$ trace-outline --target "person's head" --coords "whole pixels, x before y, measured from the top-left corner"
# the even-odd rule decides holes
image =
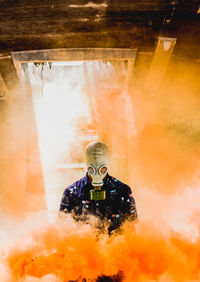
[[[103,185],[103,181],[107,174],[110,161],[109,149],[108,148],[104,143],[100,142],[96,141],[98,142],[93,142],[87,145],[86,150],[86,164],[89,178],[91,179],[92,185],[97,187],[97,186],[101,187]]]

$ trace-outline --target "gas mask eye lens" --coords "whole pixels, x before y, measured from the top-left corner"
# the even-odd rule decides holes
[[[99,172],[102,176],[103,175],[107,173],[107,167],[106,166],[102,166],[99,170]]]
[[[95,173],[95,169],[91,166],[88,167],[88,172],[90,175],[94,175]]]

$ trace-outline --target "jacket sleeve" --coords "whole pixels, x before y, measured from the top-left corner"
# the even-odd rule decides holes
[[[61,201],[60,206],[60,210],[61,212],[70,213],[73,208],[73,197],[71,193],[69,188],[68,188],[64,191]]]
[[[128,215],[128,220],[133,221],[135,221],[138,217],[136,206],[135,200],[132,194],[131,188],[128,186],[126,198],[126,204],[125,202],[126,208],[125,206],[127,217]]]

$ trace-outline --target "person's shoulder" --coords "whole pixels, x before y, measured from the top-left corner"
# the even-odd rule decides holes
[[[131,190],[130,186],[129,186],[123,182],[112,176],[108,175],[108,182],[116,187],[121,188],[127,191],[131,191]]]
[[[78,180],[72,184],[66,187],[64,191],[64,194],[71,192],[74,192],[75,190],[79,190],[78,191],[82,189],[80,188],[83,188],[87,183],[87,176],[84,176],[84,177]]]

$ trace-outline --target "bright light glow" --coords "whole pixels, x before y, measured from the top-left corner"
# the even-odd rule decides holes
[[[59,209],[59,205],[64,188],[83,176],[84,168],[84,153],[85,145],[92,141],[100,140],[103,133],[107,138],[107,143],[111,137],[110,130],[123,122],[123,130],[120,125],[120,132],[118,129],[112,132],[112,136],[111,145],[114,152],[118,152],[118,157],[113,159],[115,162],[124,160],[126,152],[124,148],[120,149],[118,142],[120,142],[119,136],[123,135],[122,130],[127,136],[132,136],[135,126],[134,121],[132,104],[128,93],[122,91],[120,85],[124,86],[123,76],[118,70],[118,77],[111,63],[105,62],[89,61],[91,62],[63,62],[63,64],[57,65],[53,63],[51,68],[46,64],[41,64],[36,67],[33,63],[29,63],[28,66],[33,95],[33,99],[37,129],[39,142],[40,154],[43,171],[47,206],[50,219],[54,220]],[[118,89],[115,95],[111,95],[117,84]],[[120,105],[121,113],[119,116],[118,107]],[[105,127],[111,128],[106,132]],[[118,68],[122,66],[118,63]]]
[[[58,168],[86,168],[86,167],[85,163],[70,163],[72,164],[67,164],[58,166]]]
[[[171,47],[171,41],[165,40],[163,43],[163,47],[165,51],[168,51]]]
[[[68,168],[73,168],[73,165],[69,165],[72,161],[70,155],[71,145],[78,146],[77,137],[77,125],[80,120],[85,120],[86,124],[90,122],[90,111],[88,98],[84,90],[84,83],[83,68],[81,67],[77,69],[72,67],[66,68],[55,68],[55,63],[50,70],[48,65],[43,66],[43,72],[42,74],[44,86],[42,94],[42,80],[41,78],[42,66],[36,67],[32,64],[28,64],[31,83],[33,91],[33,98],[38,135],[41,160],[43,170],[46,193],[46,198],[49,215],[54,214],[58,207],[63,190],[67,183],[66,178],[68,178],[71,172]],[[72,66],[77,65],[81,66],[83,62],[69,62],[68,66]],[[67,168],[61,172],[57,170],[60,168]],[[80,171],[75,173],[79,178]],[[63,178],[60,174],[64,174]],[[65,179],[66,183],[62,183]],[[66,67],[66,62],[63,63]],[[78,153],[81,155],[82,151]]]
[[[89,7],[97,9],[103,8],[107,8],[108,6],[106,3],[96,4],[92,2],[88,2],[88,3],[84,5],[78,4],[71,4],[70,3],[69,8],[87,8]]]
[[[176,43],[176,38],[160,37],[159,38],[158,46],[160,42],[162,45],[160,46],[163,46],[164,51],[169,51],[172,46],[173,48]]]
[[[54,67],[55,66],[80,66],[85,62],[81,61],[67,61],[63,62],[54,62],[52,63]]]

